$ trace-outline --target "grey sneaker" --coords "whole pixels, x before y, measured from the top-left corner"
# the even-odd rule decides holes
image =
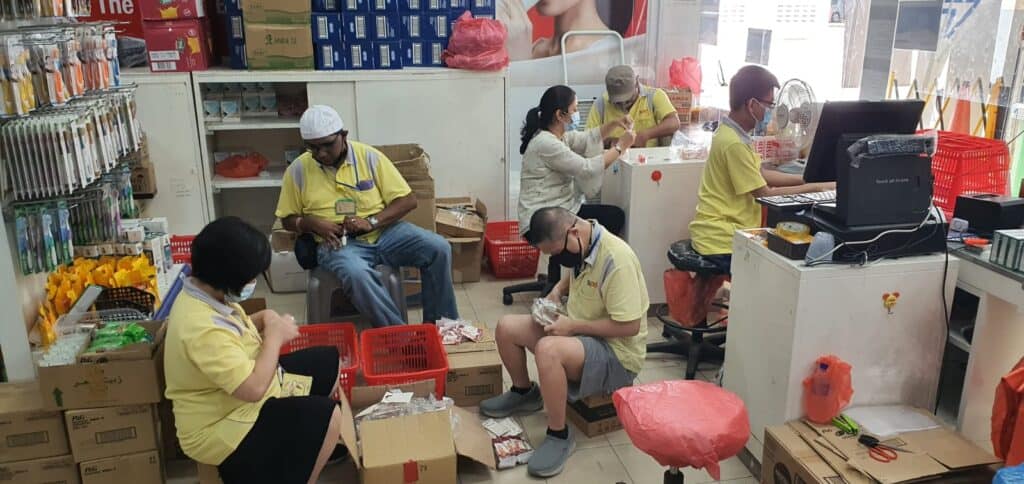
[[[479,406],[480,412],[487,417],[496,418],[503,418],[515,414],[531,413],[539,411],[543,408],[543,402],[539,388],[534,382],[531,387],[530,391],[525,394],[520,394],[512,391],[508,391],[498,396],[482,401]]]
[[[567,439],[562,439],[548,435],[540,446],[535,450],[528,463],[528,473],[533,476],[545,478],[555,476],[561,473],[567,460],[575,449],[576,444],[573,430],[569,427],[569,435]]]

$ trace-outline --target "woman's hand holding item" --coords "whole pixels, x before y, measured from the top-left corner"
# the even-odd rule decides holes
[[[277,313],[264,317],[264,341],[270,344],[274,344],[280,346],[290,341],[299,336],[299,331],[294,318],[290,315],[277,315]]]
[[[624,132],[622,136],[620,136],[617,146],[624,152],[627,149],[635,145],[637,135],[632,129],[632,123],[630,123],[630,129]]]

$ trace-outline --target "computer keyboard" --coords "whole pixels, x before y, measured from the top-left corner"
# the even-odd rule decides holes
[[[817,192],[792,195],[781,195],[757,198],[757,201],[762,204],[780,207],[795,207],[808,206],[820,204],[831,204],[836,202],[836,193],[833,189],[829,191]]]

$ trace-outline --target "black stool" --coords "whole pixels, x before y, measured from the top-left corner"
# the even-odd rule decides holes
[[[668,314],[668,308],[666,304],[658,310],[657,317],[663,324],[663,336],[669,341],[647,344],[647,353],[663,353],[679,355],[687,358],[686,380],[694,379],[700,361],[723,362],[725,352],[722,346],[725,341],[727,328],[718,324],[725,319],[708,323],[706,319],[693,327],[684,327],[672,319]],[[728,276],[728,273],[706,259],[694,250],[690,240],[681,240],[672,244],[667,255],[674,267],[680,270],[697,274],[697,278],[708,279],[718,276]],[[725,305],[715,304],[720,307],[727,308]]]

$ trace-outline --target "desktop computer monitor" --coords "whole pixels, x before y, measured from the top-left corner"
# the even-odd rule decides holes
[[[805,168],[804,177],[805,182],[823,182],[836,181],[837,173],[837,165],[845,160],[837,159],[837,147],[844,135],[854,134],[864,136],[880,134],[911,134],[915,133],[924,105],[922,100],[905,100],[903,101],[860,101],[826,102],[823,106]]]

